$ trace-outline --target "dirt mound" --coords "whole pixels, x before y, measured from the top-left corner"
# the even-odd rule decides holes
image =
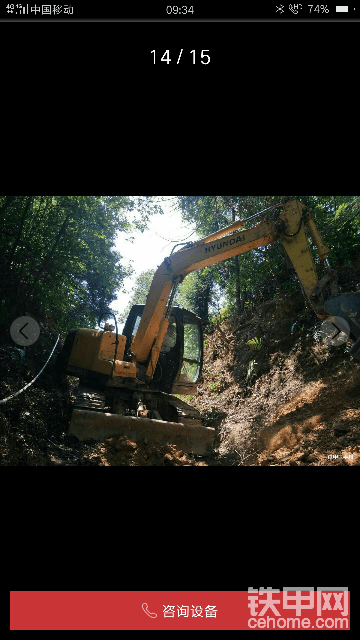
[[[215,464],[250,466],[355,466],[360,464],[360,364],[348,356],[352,342],[340,347],[330,347],[320,340],[317,331],[321,322],[305,308],[301,294],[294,293],[281,300],[276,300],[259,307],[256,312],[248,312],[241,320],[229,321],[217,327],[207,340],[203,383],[196,398],[191,401],[202,413],[207,425],[216,426],[218,454]]]
[[[133,441],[125,437],[119,437],[110,439],[104,444],[97,445],[96,457],[100,457],[103,466],[207,466],[206,462],[198,460],[194,457],[179,450],[174,446],[170,445],[160,446],[146,441],[140,444]]]

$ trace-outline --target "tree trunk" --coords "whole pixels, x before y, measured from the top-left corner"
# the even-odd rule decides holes
[[[241,296],[240,277],[239,256],[234,256],[235,266],[236,288],[236,306],[238,315],[240,316],[242,311],[241,310]],[[235,209],[233,211],[233,223],[234,221],[235,223],[236,219]]]
[[[203,289],[200,294],[197,301],[197,312],[201,319],[205,327],[209,324],[209,305],[210,301],[211,283],[209,282]]]

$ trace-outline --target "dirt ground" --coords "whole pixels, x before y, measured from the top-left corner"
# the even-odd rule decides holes
[[[222,324],[206,336],[204,380],[196,397],[187,400],[201,411],[205,425],[216,427],[216,448],[213,456],[205,458],[191,456],[170,445],[160,446],[147,441],[136,443],[126,438],[113,438],[104,443],[80,442],[67,434],[77,381],[70,377],[62,386],[56,378],[53,362],[28,391],[0,407],[0,464],[7,466],[358,466],[360,462],[360,362],[349,358],[350,342],[340,347],[329,347],[320,340],[317,332],[320,322],[306,306],[300,292],[270,302]],[[31,351],[23,352],[7,340],[0,343],[0,399],[15,393],[33,379],[45,362],[58,336],[49,328],[43,328],[42,336]],[[252,346],[246,343],[256,338],[258,342]]]
[[[360,362],[349,357],[348,353],[352,345],[351,341],[340,347],[329,347],[319,337],[317,330],[322,322],[302,308],[303,302],[300,295],[292,294],[284,300],[264,305],[254,314],[233,323],[222,324],[208,340],[204,376],[206,381],[199,391],[196,406],[207,414],[207,424],[217,427],[218,464],[248,466],[358,466],[360,462]],[[262,347],[255,351],[245,343],[256,338]]]

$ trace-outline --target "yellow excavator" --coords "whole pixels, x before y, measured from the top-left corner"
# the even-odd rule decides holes
[[[122,335],[118,334],[116,318],[115,325],[106,323],[103,330],[81,329],[69,332],[58,361],[61,373],[80,378],[80,383],[72,415],[70,432],[81,441],[90,439],[101,441],[120,435],[125,435],[139,442],[148,440],[176,445],[186,452],[205,456],[213,451],[215,430],[202,425],[200,413],[177,397],[196,394],[203,363],[203,335],[201,321],[194,313],[173,305],[177,287],[189,273],[223,261],[280,239],[295,269],[305,295],[318,318],[330,320],[339,332],[344,330],[344,319],[348,324],[350,337],[355,343],[350,354],[360,360],[360,309],[359,294],[338,295],[336,276],[328,261],[330,252],[324,243],[311,212],[299,200],[287,199],[284,203],[271,207],[247,220],[239,221],[201,240],[187,244],[164,260],[155,274],[145,305],[135,305],[130,312]],[[305,223],[321,260],[326,262],[326,275],[319,280],[308,240]],[[257,217],[262,219],[253,227],[245,229],[245,223]]]

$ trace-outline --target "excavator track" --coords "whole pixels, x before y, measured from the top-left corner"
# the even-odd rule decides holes
[[[179,422],[180,422],[186,425],[198,426],[202,426],[201,416],[199,411],[192,407],[188,405],[184,402],[178,398],[174,396],[168,396],[168,400],[169,404],[175,408],[177,412]]]
[[[126,436],[137,442],[142,442],[146,439],[162,444],[174,444],[185,452],[203,456],[213,453],[215,429],[204,427],[200,419],[200,413],[177,398],[163,394],[159,394],[176,409],[178,422],[172,422],[110,413],[110,408],[107,404],[105,394],[98,390],[80,385],[75,401],[69,433],[77,437],[80,441],[91,440],[103,441],[116,436]]]
[[[105,394],[93,389],[80,385],[78,389],[74,405],[74,409],[78,410],[95,411],[100,412],[104,412],[106,407]]]

